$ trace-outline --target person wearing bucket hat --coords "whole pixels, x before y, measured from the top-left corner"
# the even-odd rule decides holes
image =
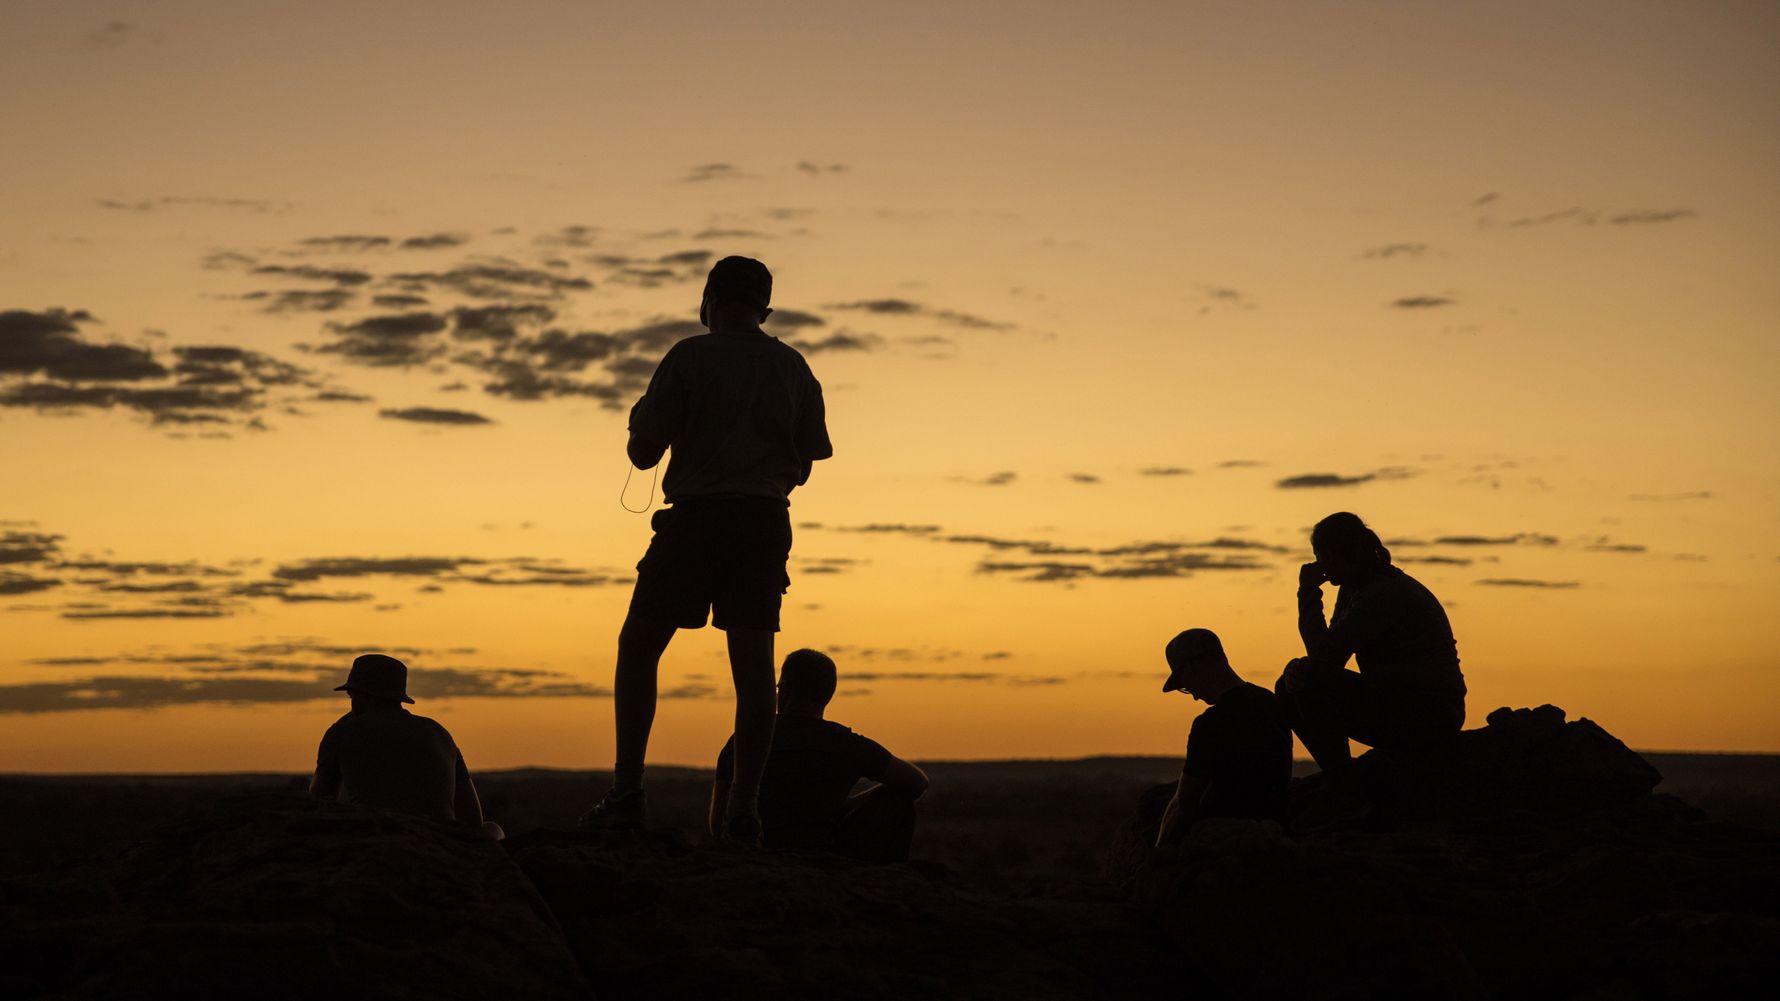
[[[724,631],[736,694],[734,779],[725,809],[723,840],[755,848],[762,842],[757,795],[774,727],[774,650],[792,535],[788,506],[791,492],[808,481],[814,462],[831,457],[821,386],[798,351],[760,329],[771,312],[773,276],[759,260],[731,255],[716,262],[709,272],[698,315],[709,333],[685,338],[669,348],[630,414],[627,453],[637,468],[652,468],[673,451],[661,485],[667,506],[652,516],[653,537],[640,563],[627,616],[619,633],[614,692],[616,758],[612,790],[580,819],[584,828],[644,827],[643,767],[655,710],[659,660],[677,630],[711,624]]]
[[[433,719],[408,713],[403,704],[415,704],[406,692],[407,668],[401,660],[382,654],[366,654],[355,658],[345,683],[333,689],[350,695],[352,709],[328,728],[320,743],[310,792],[319,798],[434,817],[476,827],[496,841],[505,836],[498,824],[484,819],[480,801],[463,757],[448,731]]]
[[[1194,627],[1177,634],[1163,650],[1170,672],[1162,687],[1164,692],[1183,692],[1209,705],[1192,724],[1181,776],[1162,818],[1156,843],[1159,848],[1175,844],[1197,820],[1210,817],[1233,817],[1284,821],[1292,766],[1292,737],[1271,691],[1242,680],[1230,665],[1220,640],[1212,630]]]

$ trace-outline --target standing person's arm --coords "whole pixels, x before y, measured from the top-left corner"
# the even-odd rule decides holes
[[[810,477],[814,462],[832,457],[833,449],[825,423],[825,404],[820,384],[806,368],[807,384],[798,409],[795,433],[795,444],[802,465],[798,485],[804,485]]]
[[[893,756],[886,765],[879,781],[886,787],[911,799],[919,799],[928,789],[930,781],[927,775],[917,766],[901,758]]]
[[[681,433],[685,418],[685,352],[678,343],[667,352],[657,367],[644,394],[631,409],[628,425],[629,434],[626,451],[631,462],[639,468],[646,469],[655,466]]]

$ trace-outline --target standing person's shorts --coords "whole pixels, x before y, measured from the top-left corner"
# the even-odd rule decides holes
[[[792,536],[788,505],[769,498],[689,498],[656,512],[650,521],[655,534],[637,567],[638,574],[629,611],[630,616],[685,628],[702,628],[708,616],[716,628],[778,630],[782,597],[789,585],[787,565]]]

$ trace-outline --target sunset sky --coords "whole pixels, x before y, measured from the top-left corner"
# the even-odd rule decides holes
[[[1218,630],[1239,673],[1269,687],[1299,646],[1292,593],[1313,522],[1338,509],[1358,512],[1449,608],[1469,689],[1470,726],[1498,706],[1555,703],[1643,749],[1780,750],[1780,8],[1770,3],[670,3],[167,3],[0,4],[0,219],[0,772],[306,770],[353,654],[383,649],[407,660],[418,710],[447,724],[473,767],[610,766],[612,655],[649,519],[623,510],[625,414],[667,346],[691,333],[708,264],[727,253],[761,257],[776,274],[774,333],[802,350],[825,387],[834,454],[791,499],[797,531],[779,650],[827,648],[843,673],[832,716],[912,759],[1179,754],[1199,703],[1159,692],[1163,643],[1189,625]],[[726,737],[733,706],[720,633],[682,632],[665,658],[652,762],[708,765]],[[651,495],[647,471],[630,477],[631,508]]]

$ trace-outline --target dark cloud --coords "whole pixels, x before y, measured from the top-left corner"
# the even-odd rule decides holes
[[[160,608],[141,608],[119,609],[115,608],[77,609],[62,612],[61,618],[71,620],[143,619],[212,619],[225,617],[230,613],[219,607],[180,608],[174,607]]]
[[[1627,554],[1642,554],[1648,552],[1648,546],[1641,544],[1618,543],[1605,539],[1601,539],[1583,546],[1585,551]]]
[[[162,196],[129,201],[114,199],[97,199],[95,204],[102,208],[119,211],[150,212],[158,209],[187,207],[216,208],[244,211],[258,214],[289,209],[290,203],[262,199],[190,196]]]
[[[1330,473],[1314,473],[1290,477],[1276,481],[1276,487],[1283,489],[1322,488],[1351,486],[1372,481],[1377,477],[1370,473],[1357,476],[1346,476]]]
[[[1419,295],[1399,298],[1389,303],[1393,308],[1408,309],[1421,309],[1436,308],[1455,304],[1455,300],[1444,296],[1428,295]]]
[[[1251,310],[1256,308],[1255,302],[1244,293],[1231,287],[1201,284],[1197,289],[1201,302],[1199,314],[1207,314],[1216,309],[1228,309]]]
[[[1713,499],[1714,494],[1709,491],[1693,491],[1687,492],[1660,494],[1634,494],[1629,496],[1628,500],[1639,502],[1669,502],[1703,500]]]
[[[263,311],[270,313],[310,312],[330,312],[335,311],[351,303],[354,297],[350,291],[342,288],[308,290],[262,290],[241,294],[238,298],[248,301],[261,303]]]
[[[774,239],[773,235],[752,229],[736,228],[707,228],[692,235],[694,239],[730,239],[734,240],[757,239]]]
[[[1425,255],[1430,247],[1424,243],[1406,243],[1392,243],[1370,248],[1362,252],[1361,257],[1368,259],[1388,259],[1398,257],[1421,257]]]
[[[208,565],[190,561],[177,563],[169,562],[129,562],[87,559],[83,559],[59,562],[53,565],[53,569],[90,573],[101,573],[111,577],[144,576],[201,577],[222,578],[239,576],[240,571],[232,568]]]
[[[460,340],[482,340],[505,341],[517,336],[520,328],[543,325],[554,319],[556,314],[550,307],[537,303],[526,303],[475,307],[459,307],[451,311],[453,337]]]
[[[797,170],[807,175],[816,177],[846,173],[849,169],[848,165],[841,163],[822,164],[807,160],[796,163]]]
[[[964,477],[954,477],[957,481],[980,486],[1004,486],[1015,482],[1018,478],[1017,472],[1004,470],[993,473],[979,479]]]
[[[776,308],[763,324],[763,328],[769,332],[824,326],[827,322],[818,315],[793,309]]]
[[[307,238],[298,241],[299,246],[307,249],[321,251],[363,251],[387,248],[393,243],[390,237],[378,235],[348,234]]]
[[[495,377],[482,387],[488,394],[522,401],[576,397],[592,398],[608,409],[620,409],[623,399],[642,390],[664,351],[678,340],[706,332],[702,325],[691,321],[662,319],[641,326],[612,332],[547,330],[539,334],[489,343],[487,351],[468,352],[453,359]],[[596,363],[602,374],[596,378],[583,378],[581,373]]]
[[[934,307],[900,298],[883,298],[839,303],[829,303],[826,308],[838,310],[860,311],[882,316],[922,317],[968,329],[995,330],[1013,330],[1014,324],[1006,322],[994,321],[972,314],[954,310]]]
[[[358,364],[377,367],[411,367],[429,362],[446,352],[446,346],[432,336],[446,330],[447,318],[437,313],[423,311],[367,317],[350,323],[330,322],[326,328],[336,336],[336,340],[311,348],[318,353],[338,354],[342,359]]]
[[[692,183],[736,179],[748,176],[733,164],[718,162],[698,165],[689,168],[687,174],[681,178],[682,182]]]
[[[0,565],[45,562],[59,555],[59,544],[64,537],[60,535],[30,531],[8,530],[0,533]]]
[[[1534,533],[1519,533],[1507,536],[1461,535],[1446,535],[1437,537],[1429,544],[1435,546],[1449,546],[1482,547],[1526,544],[1544,546],[1556,546],[1559,540],[1553,536]],[[1411,546],[1421,544],[1413,540],[1394,540],[1386,545],[1406,545]]]
[[[1081,484],[1098,484],[1102,481],[1099,476],[1091,474],[1078,472],[1067,474],[1067,479],[1073,482]]]
[[[1138,475],[1148,477],[1175,477],[1191,475],[1193,471],[1189,468],[1174,466],[1152,466],[1138,470]]]
[[[1516,228],[1543,226],[1555,223],[1568,222],[1584,225],[1593,225],[1598,219],[1598,213],[1578,207],[1571,208],[1538,216],[1522,217],[1510,221],[1507,225]]]
[[[117,20],[111,20],[87,33],[82,40],[87,47],[98,49],[111,49],[124,45],[140,37],[142,33],[140,26],[132,22]]]
[[[1607,221],[1614,225],[1630,225],[1662,223],[1697,217],[1698,213],[1690,209],[1671,209],[1667,210],[1634,210],[1609,217]]]
[[[593,289],[593,283],[585,279],[503,262],[464,265],[445,271],[406,272],[391,274],[385,280],[404,292],[423,293],[430,289],[447,290],[473,299],[511,299],[529,297],[557,297],[566,292]]]
[[[415,407],[400,409],[384,409],[379,411],[379,417],[417,423],[456,426],[485,425],[495,423],[492,419],[474,412],[453,409]]]
[[[785,343],[806,354],[817,354],[831,352],[868,352],[874,350],[881,345],[883,339],[871,334],[856,334],[844,331],[839,331],[819,340],[787,339]]]
[[[19,595],[36,593],[62,586],[60,579],[36,577],[28,574],[11,571],[0,571],[0,595]]]
[[[417,295],[401,293],[379,294],[372,297],[372,305],[382,308],[405,309],[429,305],[429,301],[426,297]]]
[[[1218,468],[1224,469],[1243,468],[1256,468],[1264,466],[1268,464],[1256,460],[1236,459],[1222,461],[1216,464]]]
[[[323,390],[306,399],[315,402],[367,403],[373,402],[374,398],[370,396],[341,390]]]
[[[434,233],[406,238],[400,242],[400,249],[419,250],[443,249],[461,246],[469,242],[469,237],[461,234],[447,233]]]
[[[1477,584],[1486,586],[1501,587],[1548,589],[1575,589],[1581,586],[1578,581],[1554,581],[1535,579],[1509,578],[1488,578],[1477,580]]]
[[[1177,578],[1213,571],[1252,571],[1269,569],[1271,565],[1247,556],[1219,556],[1202,552],[1175,552],[1161,555],[1139,557],[1110,564],[1099,564],[1087,562],[1029,561],[982,561],[976,567],[977,573],[1018,575],[1020,580],[1028,582],[1069,582],[1089,578],[1114,579]]]
[[[1393,558],[1393,562],[1399,564],[1420,564],[1465,566],[1473,564],[1472,559],[1435,555],[1428,556],[1397,556]]]
[[[327,268],[308,265],[271,265],[256,265],[250,270],[250,274],[289,278],[307,281],[329,282],[339,286],[360,286],[371,281],[372,276],[367,271],[345,268]]]
[[[1474,207],[1481,207],[1492,203],[1499,198],[1499,193],[1495,192],[1490,192],[1482,195],[1471,201],[1469,204]]]
[[[76,324],[92,322],[92,316],[84,310],[69,311],[57,307],[40,313],[23,310],[0,311],[0,376],[21,376],[42,375],[71,382],[88,381],[139,381],[164,377],[168,371],[145,349],[120,344],[100,345],[85,341]]]

